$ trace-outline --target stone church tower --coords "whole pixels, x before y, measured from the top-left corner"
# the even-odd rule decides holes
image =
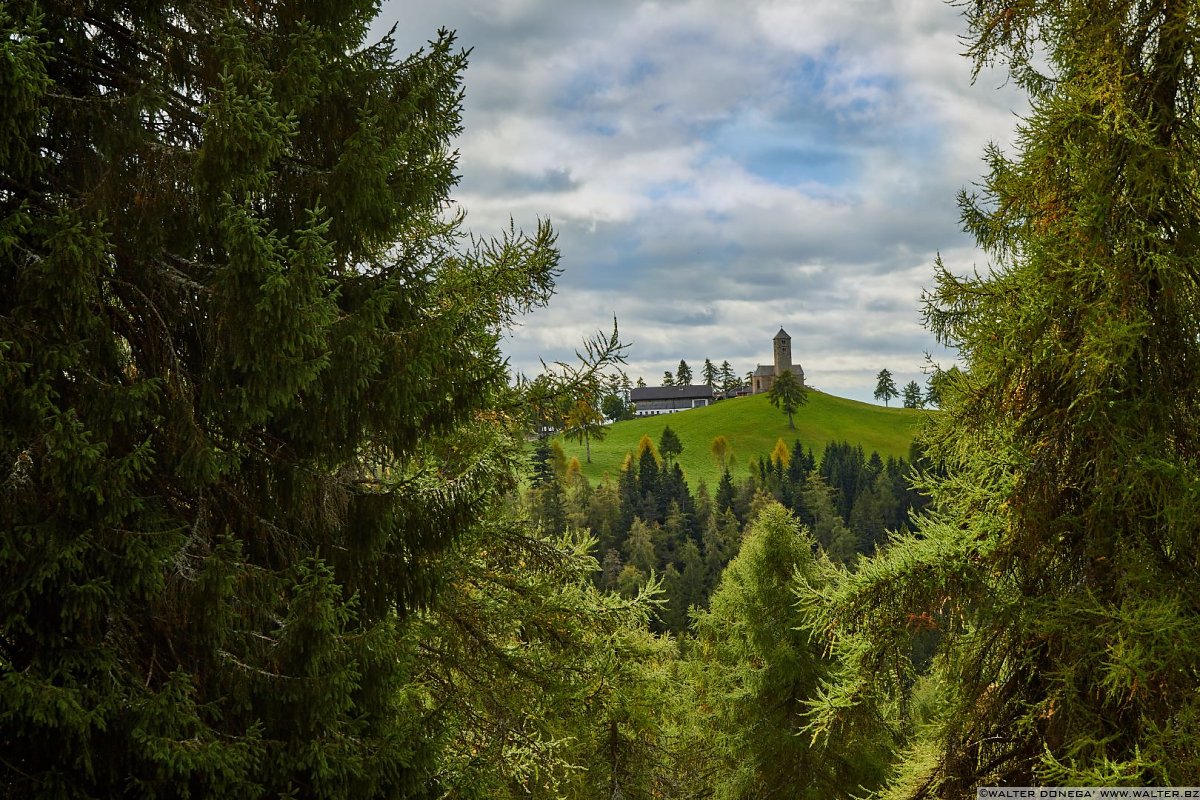
[[[770,391],[776,377],[786,371],[792,372],[802,385],[804,381],[804,373],[801,365],[792,363],[791,338],[782,327],[773,339],[773,365],[759,365],[753,374],[751,387],[754,394]]]

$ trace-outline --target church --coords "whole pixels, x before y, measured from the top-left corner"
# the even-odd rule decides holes
[[[804,373],[801,365],[792,363],[791,346],[791,337],[781,328],[773,339],[773,351],[774,361],[773,365],[758,365],[756,370],[751,374],[751,387],[752,395],[770,391],[777,376],[786,371],[792,372],[801,384],[804,385]]]

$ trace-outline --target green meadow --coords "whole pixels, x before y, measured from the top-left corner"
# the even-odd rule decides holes
[[[809,390],[808,403],[794,413],[795,431],[789,429],[786,415],[771,405],[765,394],[722,401],[708,407],[672,414],[640,418],[608,425],[605,440],[591,443],[592,464],[586,464],[584,445],[558,437],[568,458],[578,457],[585,475],[595,484],[606,475],[616,480],[627,453],[634,452],[641,437],[647,434],[656,444],[667,424],[678,434],[685,447],[678,461],[693,488],[702,478],[712,488],[720,477],[720,469],[710,450],[714,437],[725,435],[734,456],[733,470],[736,478],[762,455],[769,455],[780,437],[790,446],[798,439],[819,458],[828,441],[845,441],[862,446],[865,452],[877,451],[885,460],[888,456],[907,457],[911,443],[927,411],[877,406]]]

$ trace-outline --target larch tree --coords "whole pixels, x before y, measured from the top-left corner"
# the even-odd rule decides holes
[[[1200,448],[1200,201],[1196,189],[1200,150],[1197,104],[1200,100],[1200,5],[1180,0],[1032,3],[981,0],[967,5],[970,53],[978,67],[1004,63],[1032,100],[1011,155],[988,149],[989,172],[978,196],[962,195],[963,220],[992,261],[987,272],[959,278],[939,263],[936,289],[927,300],[927,321],[940,340],[958,349],[964,369],[942,401],[925,446],[946,473],[924,479],[934,505],[914,535],[899,538],[826,599],[809,598],[840,634],[837,648],[848,664],[821,704],[825,724],[866,718],[904,692],[912,677],[905,665],[912,632],[937,628],[941,643],[926,684],[936,689],[935,709],[915,735],[892,788],[894,797],[962,797],[981,785],[1194,785],[1200,778],[1200,560]]]
[[[590,444],[592,440],[602,440],[607,433],[604,414],[596,405],[592,398],[582,397],[575,400],[565,418],[563,431],[565,436],[574,439],[578,442],[585,444],[586,458],[587,463],[591,464],[590,453]]]
[[[366,44],[374,2],[87,4],[15,0],[0,7],[0,426],[0,791],[11,797],[228,796],[399,797],[428,793],[434,742],[424,736],[419,698],[405,690],[410,653],[399,635],[409,617],[437,597],[440,553],[489,514],[522,456],[508,434],[516,407],[497,340],[514,315],[547,300],[558,260],[550,227],[466,244],[447,202],[457,166],[450,142],[459,131],[465,56],[445,31],[414,56],[397,57],[390,38]]]
[[[874,399],[884,401],[886,407],[889,403],[889,401],[899,395],[893,375],[890,370],[884,368],[877,375],[877,383],[874,392]]]

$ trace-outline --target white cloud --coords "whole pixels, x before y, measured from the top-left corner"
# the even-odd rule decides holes
[[[530,317],[506,344],[515,368],[535,370],[538,358],[568,358],[579,339],[619,316],[623,334],[634,342],[630,372],[653,381],[680,360],[729,359],[742,373],[770,355],[770,338],[781,323],[795,338],[794,349],[816,386],[869,401],[878,369],[888,366],[901,382],[918,378],[926,350],[948,358],[921,327],[920,292],[931,283],[933,254],[940,249],[966,268],[980,259],[958,227],[955,192],[978,177],[984,143],[1010,140],[1021,97],[992,72],[972,87],[957,13],[939,0],[752,0],[732,9],[724,0],[623,1],[600,4],[560,0],[507,0],[483,5],[465,0],[385,1],[380,30],[399,18],[401,47],[415,48],[442,25],[458,29],[462,46],[474,48],[466,79],[465,133],[458,143],[464,180],[456,198],[468,212],[468,225],[480,234],[549,217],[558,228],[565,272],[551,307]]]

